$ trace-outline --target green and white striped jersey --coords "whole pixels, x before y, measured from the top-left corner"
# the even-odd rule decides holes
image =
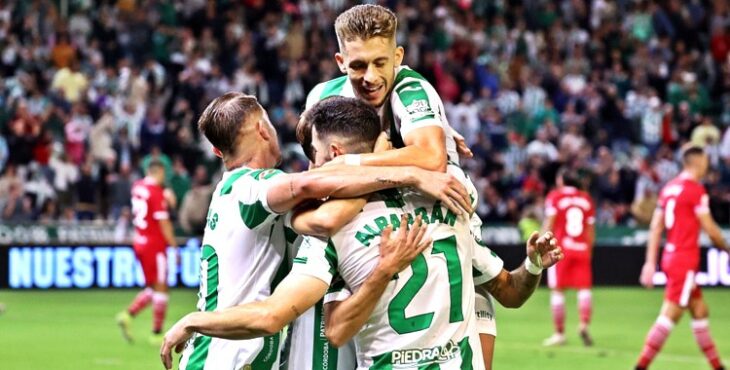
[[[476,243],[467,220],[456,216],[437,201],[427,199],[412,191],[393,190],[376,193],[358,216],[326,242],[315,238],[305,238],[293,265],[292,274],[303,274],[319,278],[338,290],[338,280],[353,292],[357,291],[378,263],[379,255],[380,232],[389,225],[399,228],[401,215],[408,214],[411,221],[419,214],[428,225],[428,233],[434,241],[431,247],[418,256],[411,265],[390,282],[367,323],[355,337],[358,369],[483,369],[483,361],[476,326],[474,285],[488,281],[502,270],[502,262],[492,252]],[[480,273],[472,278],[474,270]]]
[[[225,173],[215,189],[209,208],[206,227],[202,243],[199,299],[197,307],[201,311],[216,311],[247,302],[260,301],[270,296],[277,284],[285,277],[289,270],[287,242],[296,238],[296,233],[284,227],[284,217],[272,212],[267,203],[267,193],[271,179],[283,173],[275,169],[239,168]],[[248,369],[265,370],[278,369],[281,341],[280,334],[251,340],[229,340],[196,335],[191,339],[183,354],[179,368],[183,370],[233,370]]]
[[[392,92],[379,111],[384,128],[388,130],[391,140],[395,148],[403,147],[405,138],[411,131],[423,127],[438,126],[443,128],[446,138],[446,147],[449,161],[453,163],[459,163],[459,158],[451,128],[447,120],[443,104],[436,90],[423,76],[406,66],[399,66],[397,71]],[[308,109],[320,100],[330,96],[356,97],[354,90],[347,75],[316,85],[308,95],[305,107]]]

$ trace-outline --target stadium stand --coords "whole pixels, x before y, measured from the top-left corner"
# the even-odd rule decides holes
[[[452,126],[466,137],[476,157],[465,162],[482,195],[477,212],[487,224],[541,219],[543,199],[561,165],[580,168],[597,202],[597,222],[602,225],[646,225],[656,202],[657,189],[678,173],[677,149],[688,140],[705,146],[712,156],[712,171],[708,185],[713,215],[720,224],[730,223],[730,11],[727,1],[630,0],[496,1],[389,1],[378,1],[394,9],[400,20],[398,42],[406,48],[405,62],[432,82],[447,105],[446,112]],[[129,187],[153,158],[165,163],[180,222],[190,234],[202,230],[211,180],[220,170],[207,142],[196,130],[197,117],[210,100],[232,89],[252,94],[267,108],[283,142],[286,170],[302,170],[307,166],[293,132],[308,91],[316,84],[339,75],[333,56],[337,46],[332,25],[336,15],[354,2],[342,0],[144,1],[0,1],[0,218],[3,223],[96,220],[128,222]]]

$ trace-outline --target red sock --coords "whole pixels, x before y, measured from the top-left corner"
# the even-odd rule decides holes
[[[562,292],[553,291],[551,295],[551,306],[553,317],[556,333],[562,334],[564,333],[565,313],[565,300],[564,296]]]
[[[587,328],[588,324],[590,323],[592,311],[592,300],[591,291],[588,289],[581,289],[578,292],[579,319],[580,317],[581,328]]]
[[[152,297],[153,303],[153,333],[160,333],[162,329],[163,324],[167,308],[168,300],[168,294],[160,292],[155,292]]]
[[[153,294],[153,290],[150,288],[146,288],[139,292],[130,305],[127,310],[130,315],[135,316],[151,302]]]
[[[638,363],[638,367],[646,368],[653,360],[662,347],[674,326],[674,323],[668,318],[664,316],[659,316],[656,322],[651,329],[648,334],[642,351]]]
[[[693,320],[691,324],[694,336],[701,350],[702,350],[712,367],[716,369],[721,367],[722,365],[720,361],[719,356],[712,338],[709,331],[709,324],[707,319],[703,319],[699,320]]]

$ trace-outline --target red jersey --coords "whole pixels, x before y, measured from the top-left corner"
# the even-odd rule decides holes
[[[704,186],[684,172],[665,185],[660,193],[658,201],[658,208],[664,212],[664,223],[667,237],[663,258],[668,260],[677,255],[687,263],[699,263],[699,247],[700,223],[698,215],[709,213],[709,200]]]
[[[167,244],[158,221],[168,219],[169,215],[163,193],[163,187],[159,185],[151,178],[145,178],[135,182],[132,187],[131,196],[133,223],[135,228],[134,245],[140,247],[147,247],[164,249]]]
[[[565,250],[587,251],[591,247],[587,229],[595,223],[595,208],[589,195],[585,192],[569,186],[565,186],[554,190],[549,193],[545,201],[546,207],[545,214],[547,217],[554,216],[553,232],[560,246]]]

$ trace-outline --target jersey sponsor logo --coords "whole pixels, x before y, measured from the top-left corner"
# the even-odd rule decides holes
[[[431,109],[427,100],[417,99],[412,101],[409,105],[405,107],[406,111],[412,116],[416,118],[428,115],[433,115],[432,109]]]
[[[490,312],[486,310],[477,310],[476,313],[476,315],[478,319],[482,319],[493,320],[493,314]]]
[[[424,348],[397,350],[392,352],[392,365],[422,365],[434,363],[444,363],[456,358],[460,352],[459,346],[451,340],[444,346],[437,346],[430,348]]]

